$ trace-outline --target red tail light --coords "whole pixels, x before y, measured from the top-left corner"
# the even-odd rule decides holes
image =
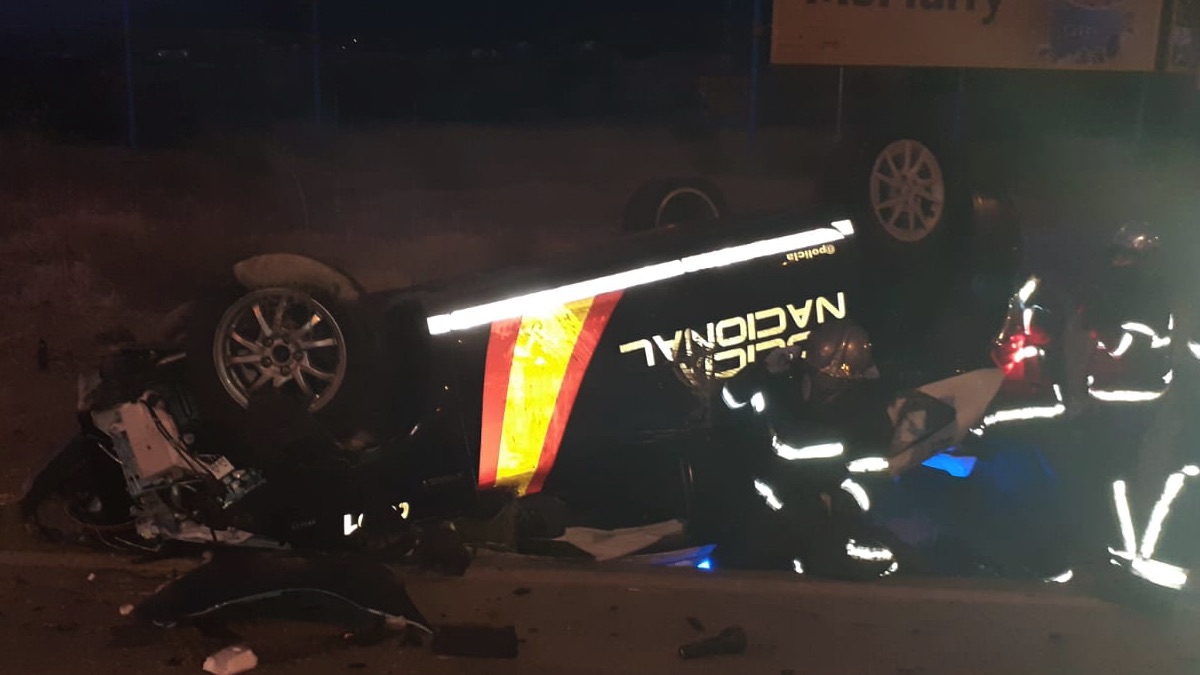
[[[1046,332],[1035,326],[1030,326],[1029,329],[1002,336],[993,347],[991,354],[993,362],[1004,371],[1006,379],[1025,381],[1038,381],[1041,376],[1041,365],[1044,349],[1050,342],[1050,337]]]

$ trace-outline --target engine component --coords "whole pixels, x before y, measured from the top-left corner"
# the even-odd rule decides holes
[[[196,469],[177,446],[179,433],[171,416],[164,412],[158,412],[144,402],[122,403],[116,407],[93,413],[92,417],[96,427],[111,438],[116,459],[122,465],[130,495],[136,497],[148,491],[162,487],[185,476],[196,473]]]
[[[266,482],[259,473],[252,469],[237,469],[230,472],[221,479],[226,491],[221,500],[221,508],[226,509],[239,501],[252,491]]]
[[[155,406],[144,400],[133,403],[127,403],[93,414],[94,424],[111,438],[116,460],[122,465],[131,496],[136,496],[171,485],[185,479],[197,477],[210,478],[218,481],[223,489],[220,502],[222,508],[228,508],[264,482],[264,478],[252,469],[236,469],[228,459],[219,455],[205,455],[193,456],[188,447],[190,435],[180,433],[173,416],[164,409],[166,404]]]

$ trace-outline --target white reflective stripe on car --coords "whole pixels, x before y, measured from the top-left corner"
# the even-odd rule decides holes
[[[436,335],[486,325],[502,320],[541,314],[570,303],[599,295],[654,283],[688,274],[834,242],[847,238],[844,227],[829,226],[729,247],[681,258],[500,300],[462,308],[427,318],[429,334]]]

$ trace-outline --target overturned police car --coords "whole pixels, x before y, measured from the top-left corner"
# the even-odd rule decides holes
[[[531,536],[552,539],[569,523],[612,529],[678,519],[686,541],[716,552],[704,564],[780,567],[826,575],[876,578],[899,570],[1053,577],[1067,567],[1056,523],[1043,517],[1054,478],[1034,451],[987,443],[997,427],[1060,418],[1066,409],[1050,344],[1054,313],[1034,302],[1036,278],[992,303],[976,298],[929,312],[880,301],[865,277],[851,221],[784,214],[738,225],[722,222],[636,233],[608,248],[551,264],[394,291],[365,293],[347,276],[312,260],[270,254],[239,263],[229,289],[194,304],[172,340],[116,349],[80,384],[79,430],[29,482],[21,503],[26,517],[50,531],[117,546],[155,549],[167,543],[412,550],[425,524],[492,517],[505,505],[552,497],[560,515]],[[953,335],[922,353],[886,348],[917,328]],[[988,466],[1010,472],[1028,469],[1018,487],[986,478]]]

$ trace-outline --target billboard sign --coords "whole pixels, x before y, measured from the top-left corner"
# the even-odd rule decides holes
[[[772,64],[786,64],[1033,69],[1067,69],[1113,71],[1154,71],[1163,0],[775,0],[772,33]]]
[[[1200,29],[1200,0],[1175,0],[1169,10],[1168,29],[1166,35],[1165,68],[1168,72],[1183,73],[1191,73],[1200,62],[1200,38],[1197,34],[1197,29]]]

